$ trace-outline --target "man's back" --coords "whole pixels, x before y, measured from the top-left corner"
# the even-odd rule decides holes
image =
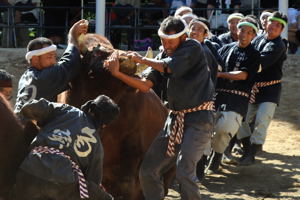
[[[22,108],[21,113],[30,118],[37,120],[38,124],[41,128],[40,132],[31,144],[31,148],[39,147],[50,147],[58,150],[66,155],[80,167],[88,180],[91,180],[96,183],[100,183],[101,178],[99,173],[101,168],[99,160],[103,158],[103,150],[97,130],[91,119],[85,113],[78,109],[69,105],[49,102],[43,98],[38,101],[34,101],[27,104]],[[31,174],[49,181],[54,180],[65,182],[73,182],[75,181],[70,160],[58,155],[44,155],[40,157],[35,154],[31,154],[26,159],[21,166],[21,169]],[[33,167],[37,170],[32,170]]]

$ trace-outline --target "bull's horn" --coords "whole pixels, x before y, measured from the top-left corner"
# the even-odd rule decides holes
[[[135,74],[141,75],[141,74],[148,66],[144,64],[138,64],[138,66],[137,73]],[[154,58],[153,53],[153,51],[151,47],[149,46],[145,55],[146,58],[150,58],[152,59]]]

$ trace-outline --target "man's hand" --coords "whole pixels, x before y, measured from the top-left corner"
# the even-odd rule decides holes
[[[119,71],[120,67],[119,58],[119,54],[117,50],[115,50],[108,59],[104,61],[104,67],[110,71],[113,76],[116,76],[121,72]]]
[[[143,61],[143,55],[142,57],[139,53],[135,52],[128,52],[126,56],[131,59],[133,59],[131,60],[137,63],[142,63]]]
[[[71,28],[70,27],[68,38],[69,39],[68,42],[70,44],[72,44],[78,47],[78,38],[79,38],[81,34],[86,34],[88,29],[88,21],[84,19],[77,21]]]

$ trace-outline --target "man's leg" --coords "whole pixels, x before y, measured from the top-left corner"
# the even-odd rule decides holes
[[[223,111],[222,110],[221,115],[216,124],[216,133],[213,138],[212,141],[212,146],[214,151],[218,153],[224,153],[224,152],[228,145],[230,141],[235,135],[239,129],[241,125],[242,117],[241,115],[235,112],[229,111]]]
[[[15,200],[43,200],[47,199],[56,200],[66,200],[64,199],[80,200],[79,189],[78,183],[67,183],[51,182],[40,178],[30,174],[20,169],[17,175],[16,184],[14,194]]]
[[[17,174],[16,181],[16,183],[14,193],[15,200],[42,200],[43,198],[43,196],[41,192],[41,187],[44,183],[45,184],[41,179],[39,179],[32,175],[20,169]]]
[[[250,138],[248,137],[243,139],[243,140],[247,139],[246,142],[248,145],[247,149],[246,147],[246,152],[240,160],[240,165],[249,165],[254,164],[256,154],[264,143],[266,138],[267,130],[268,127],[274,115],[277,104],[269,102],[265,102],[258,105],[258,109],[256,113],[256,117],[253,132]]]
[[[234,137],[238,130],[241,125],[242,120],[242,116],[239,114],[235,112],[229,111],[222,111],[218,120],[216,124],[216,134],[213,136],[212,141],[212,145],[214,153],[214,155],[211,160],[210,164],[209,169],[212,172],[217,172],[219,167],[221,163],[222,155],[229,144],[230,140]]]
[[[242,157],[239,158],[238,161],[239,162],[243,160],[247,157],[249,156],[251,149],[250,137],[252,134],[250,124],[254,122],[253,121],[256,115],[258,108],[258,104],[248,104],[248,108],[246,117],[245,119],[242,123],[242,125],[239,129],[237,135],[237,139],[241,140],[243,147],[243,153]]]
[[[180,190],[182,200],[196,200],[200,199],[200,191],[198,185],[197,186],[198,179],[196,176],[196,167],[197,163],[203,155],[203,153],[206,147],[207,143],[209,143],[213,131],[213,127],[212,123],[205,123],[207,124],[191,125],[185,125],[184,137],[181,145],[181,149],[179,153],[177,158],[177,162],[176,177],[179,182],[181,186],[181,192]]]
[[[168,143],[169,137],[167,137],[164,131],[161,131],[155,139],[148,150],[141,165],[139,175],[140,181],[144,196],[145,196],[145,200],[160,200],[164,199],[164,188],[163,184],[162,175],[168,171],[175,164],[176,160],[176,156],[172,157],[168,157],[166,154]]]
[[[258,105],[256,104],[249,104],[248,107],[247,114],[245,119],[242,123],[242,124],[237,133],[237,139],[239,140],[248,137],[250,137],[252,133],[249,125],[253,120],[255,116],[258,109]]]
[[[273,118],[277,105],[277,104],[270,102],[265,102],[258,105],[258,109],[255,122],[253,134],[251,136],[250,140],[252,144],[257,144],[261,145],[264,144],[266,138],[267,132],[268,126],[269,128],[270,123]]]

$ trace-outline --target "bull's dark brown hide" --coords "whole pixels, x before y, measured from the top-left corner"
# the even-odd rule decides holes
[[[120,115],[118,119],[102,131],[101,138],[105,150],[104,163],[103,184],[111,194],[119,199],[130,200],[141,200],[143,199],[139,182],[138,175],[139,167],[144,155],[154,138],[162,128],[167,115],[167,110],[163,105],[158,97],[152,91],[144,93],[128,86],[119,80],[115,78],[107,71],[103,69],[102,62],[112,51],[112,47],[107,39],[91,34],[85,38],[84,43],[81,47],[84,56],[83,61],[85,68],[80,74],[72,83],[72,88],[65,97],[64,101],[79,108],[86,101],[94,98],[100,94],[106,95],[113,99],[120,107]],[[109,50],[103,52],[100,44],[105,43],[105,47]],[[125,72],[128,74],[135,74],[133,68]],[[90,38],[88,37],[95,37],[96,39]]]
[[[21,124],[13,112],[11,106],[7,100],[0,94],[0,155],[0,199],[9,200],[9,194],[10,190],[15,182],[17,170],[20,164],[25,157],[27,152],[27,146],[22,126]]]

